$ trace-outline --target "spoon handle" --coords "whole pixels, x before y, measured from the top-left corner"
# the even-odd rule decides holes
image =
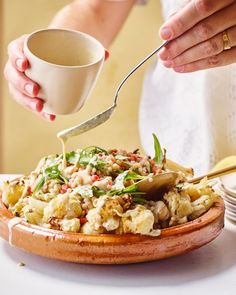
[[[139,68],[148,60],[154,55],[157,53],[170,42],[168,41],[166,41],[163,43],[157,48],[149,54],[137,65],[127,74],[118,87],[116,91],[115,97],[114,100],[114,106],[118,105],[117,104],[117,101],[120,90],[124,84],[133,73]]]
[[[188,180],[189,183],[191,183],[195,184],[200,182],[203,178],[207,177],[208,180],[213,179],[217,177],[235,172],[236,172],[236,165],[234,165],[232,166],[215,171],[202,176],[198,177]]]

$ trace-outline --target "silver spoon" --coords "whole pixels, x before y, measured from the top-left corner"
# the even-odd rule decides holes
[[[176,172],[167,172],[165,173],[148,177],[136,183],[138,191],[143,192],[147,193],[146,194],[144,198],[146,199],[153,200],[157,200],[161,198],[165,192],[167,192],[171,189],[177,184],[176,182],[178,177],[178,173]],[[236,165],[234,165],[229,167],[214,171],[204,175],[194,178],[189,179],[185,182],[196,184],[200,182],[203,178],[207,178],[209,180],[219,177],[223,175],[228,174],[235,172],[236,172]]]
[[[66,140],[70,137],[78,135],[90,130],[100,125],[105,122],[110,118],[114,111],[117,105],[118,96],[120,91],[122,87],[131,75],[148,60],[165,46],[169,43],[166,41],[159,47],[152,52],[147,56],[134,68],[127,75],[120,84],[116,91],[114,100],[113,105],[106,110],[100,113],[94,117],[76,126],[66,129],[62,131],[58,132],[57,137],[62,140]]]

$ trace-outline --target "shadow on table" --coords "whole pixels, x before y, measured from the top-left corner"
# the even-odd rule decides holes
[[[88,265],[69,263],[51,260],[44,258],[28,254],[21,251],[6,244],[4,249],[9,258],[13,260],[16,264],[22,261],[26,264],[26,268],[31,271],[38,273],[42,276],[50,277],[54,280],[61,280],[81,284],[124,288],[131,287],[175,286],[212,277],[227,270],[236,264],[236,233],[229,230],[225,229],[221,235],[213,242],[202,248],[181,256],[171,258],[155,262],[129,265]]]

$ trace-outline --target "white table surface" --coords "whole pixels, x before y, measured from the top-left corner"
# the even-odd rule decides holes
[[[8,243],[0,239],[0,294],[19,295],[23,294],[25,295],[52,294],[61,295],[80,294],[87,295],[98,294],[108,295],[119,294],[123,295],[172,294],[190,295],[201,294],[219,294],[223,295],[230,294],[236,294],[236,225],[226,220],[225,228],[219,237],[209,244],[199,249],[184,255],[160,261],[133,265],[117,265],[111,266],[75,264],[51,260],[25,253],[17,248],[9,246]],[[5,177],[9,178],[9,176],[0,175],[0,182]],[[26,266],[19,266],[19,262],[24,262]]]

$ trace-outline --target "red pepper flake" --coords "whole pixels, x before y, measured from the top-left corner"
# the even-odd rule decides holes
[[[28,187],[27,190],[28,194],[31,195],[33,193],[31,187]]]
[[[92,182],[94,182],[100,180],[100,177],[99,176],[95,174],[96,175],[92,175],[91,178]]]
[[[80,218],[80,223],[81,225],[86,223],[87,222],[87,218],[83,217]]]
[[[111,150],[110,151],[111,154],[116,154],[117,153],[117,149],[113,149]]]
[[[63,184],[61,188],[60,193],[63,194],[67,192],[67,190],[71,187],[67,184]]]

